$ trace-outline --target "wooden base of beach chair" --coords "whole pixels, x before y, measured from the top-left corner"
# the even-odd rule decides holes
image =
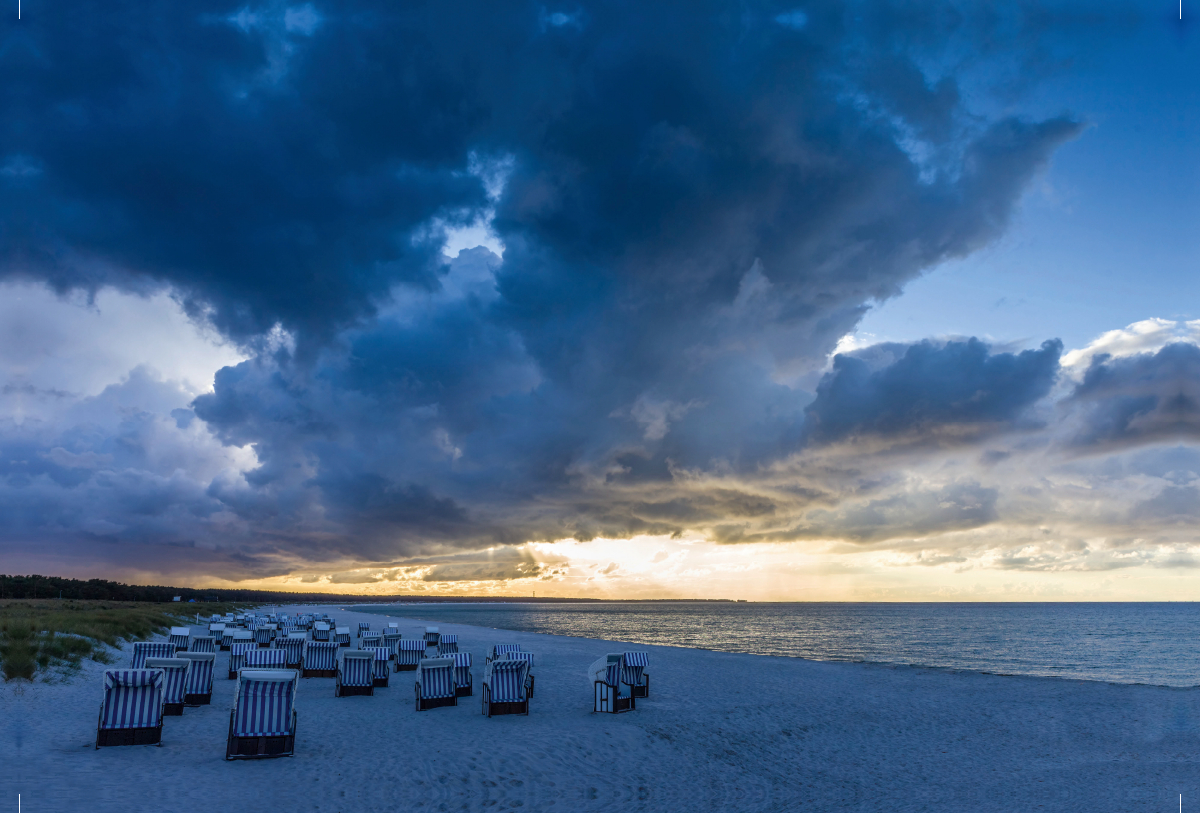
[[[232,669],[228,671],[228,676],[227,676],[229,680],[237,680],[237,671]]]
[[[182,716],[183,714],[185,703],[181,702],[182,703],[163,703],[163,716]]]
[[[386,676],[382,677],[374,677],[373,679],[374,683],[373,684],[374,688],[389,688],[389,678]]]
[[[339,684],[335,686],[335,697],[360,696],[373,696],[374,690],[374,686],[343,686]]]
[[[162,725],[150,728],[110,729],[97,729],[96,748],[111,746],[140,745],[161,745]]]
[[[597,680],[594,684],[595,697],[594,712],[605,713],[620,713],[636,709],[635,701],[632,696],[621,697],[617,689]]]
[[[403,664],[397,663],[395,666],[395,672],[412,671],[416,671],[419,665],[413,664]]]
[[[422,711],[442,707],[457,706],[457,696],[453,697],[433,698],[422,698],[418,692],[416,695],[416,711]]]
[[[302,678],[336,678],[337,673],[337,669],[302,669]]]
[[[269,641],[267,642],[258,642],[258,648],[268,648],[270,647],[270,643]]]
[[[647,698],[649,695],[649,678],[648,674],[643,673],[644,683],[631,687],[631,693],[634,698]]]
[[[488,717],[513,714],[529,715],[529,701],[519,702],[491,702],[490,697],[490,687],[485,683],[482,688],[482,713]]]
[[[473,685],[469,684],[465,686],[456,686],[456,697],[462,697],[473,696]]]
[[[237,737],[233,736],[234,712],[231,710],[227,749],[226,760],[282,757],[294,755],[295,729],[295,718],[293,717],[292,731],[289,735],[274,737]]]
[[[219,648],[220,651],[230,651],[232,647],[225,645],[220,645]]]
[[[211,702],[211,692],[206,694],[185,694],[184,701],[185,705],[194,706],[209,705]]]

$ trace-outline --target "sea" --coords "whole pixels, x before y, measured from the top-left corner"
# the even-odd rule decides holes
[[[1044,676],[1120,683],[1188,687],[1200,685],[1200,604],[1185,602],[1157,603],[790,603],[661,601],[657,602],[506,603],[413,603],[354,607],[355,611],[493,628],[752,654],[929,667],[999,674]]]

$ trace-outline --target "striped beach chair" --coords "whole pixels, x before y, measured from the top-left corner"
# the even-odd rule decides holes
[[[270,648],[268,649],[253,649],[246,652],[242,665],[243,669],[251,668],[262,669],[287,669],[287,650]]]
[[[147,658],[172,658],[176,651],[174,644],[167,642],[134,642],[133,647],[133,653],[131,661],[131,669],[136,670],[143,669]]]
[[[394,632],[395,634],[399,634],[398,622],[387,622],[387,628],[389,632]]]
[[[145,669],[161,669],[164,673],[163,688],[163,716],[182,716],[185,702],[185,697],[188,675],[191,665],[191,661],[186,659],[172,657],[170,658],[146,658]]]
[[[253,631],[253,639],[259,647],[268,648],[272,639],[273,625],[265,624],[259,624]]]
[[[457,696],[455,680],[455,660],[451,658],[429,658],[419,661],[414,689],[416,697],[416,710],[421,711],[439,707],[457,705]]]
[[[506,654],[504,658],[513,659],[519,659],[527,661],[529,668],[527,674],[527,684],[528,694],[531,699],[534,695],[535,677],[533,674],[534,660],[534,654],[529,652],[521,651],[514,651]]]
[[[342,647],[347,647],[351,646],[350,628],[344,626],[342,627],[336,627],[334,640]]]
[[[427,646],[437,647],[439,643],[440,637],[439,628],[430,626],[425,628],[424,638]]]
[[[473,695],[473,681],[471,669],[472,665],[472,655],[468,652],[455,652],[445,656],[455,661],[456,694],[460,697]]]
[[[227,625],[222,634],[219,644],[219,648],[223,651],[229,651],[234,641],[234,637],[237,629],[231,625]]]
[[[635,698],[647,698],[649,693],[649,677],[646,671],[648,664],[648,652],[623,652],[624,666],[621,680],[630,687],[631,696]]]
[[[233,680],[237,678],[237,673],[244,665],[244,661],[246,653],[258,649],[258,645],[253,642],[235,642],[232,646],[229,658],[228,671],[228,679]]]
[[[402,637],[399,633],[389,633],[382,634],[380,645],[389,650],[391,659],[395,659],[398,647],[398,643]]]
[[[209,635],[214,638],[215,641],[220,642],[222,641],[226,627],[225,623],[221,621],[215,621],[208,625]]]
[[[234,707],[231,711],[226,760],[293,756],[297,720],[295,701],[298,676],[294,670],[275,670],[243,669],[239,675]]]
[[[635,710],[635,701],[627,684],[622,681],[622,673],[624,666],[622,653],[607,655],[594,662],[589,669],[589,678],[593,686],[594,694],[594,712],[618,713]]]
[[[169,642],[174,646],[176,651],[187,651],[189,647],[191,632],[189,627],[171,627],[169,638]]]
[[[397,643],[396,672],[416,670],[425,652],[425,639],[400,639]]]
[[[322,621],[318,621],[314,623],[312,634],[312,641],[330,641],[330,625]]]
[[[209,653],[215,653],[217,648],[216,641],[210,636],[196,636],[191,639],[190,646],[188,651],[192,652]]]
[[[359,650],[346,650],[339,659],[335,685],[335,697],[366,695],[374,695],[374,652]]]
[[[370,629],[370,622],[358,622],[357,627],[357,637],[361,639]]]
[[[527,690],[528,661],[521,659],[500,659],[486,662],[482,686],[482,713],[488,717],[506,714],[529,714],[529,698]]]
[[[504,659],[508,653],[513,652],[521,651],[520,645],[515,644],[494,644],[491,649],[485,660],[485,663],[489,661]]]
[[[215,653],[187,652],[178,653],[176,657],[191,661],[191,668],[188,673],[184,697],[184,703],[189,706],[210,705],[215,671]]]
[[[303,633],[297,633],[298,637],[281,637],[274,640],[272,644],[273,648],[285,653],[285,667],[298,669],[302,667],[305,643]]]
[[[232,641],[230,646],[232,651],[233,644],[253,644],[257,646],[254,639],[254,635],[252,631],[243,629],[234,629]]]
[[[373,683],[375,688],[387,688],[389,685],[389,678],[391,671],[391,666],[390,651],[384,647],[362,647],[363,650],[372,652],[374,657],[373,668]]]
[[[439,656],[447,656],[458,652],[458,638],[457,634],[444,634],[440,636],[438,643],[438,650]]]
[[[360,648],[367,649],[381,646],[381,633],[374,633],[368,632],[360,636]]]
[[[336,643],[328,641],[309,641],[304,649],[302,676],[306,678],[315,677],[322,678],[335,677],[337,673],[337,655],[339,648]]]
[[[103,699],[100,708],[95,747],[126,745],[160,744],[163,720],[163,690],[164,674],[162,670],[135,669],[105,671]]]

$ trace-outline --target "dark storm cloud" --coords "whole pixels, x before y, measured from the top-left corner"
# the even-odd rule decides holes
[[[1100,449],[1155,441],[1195,439],[1200,438],[1200,346],[1175,342],[1155,352],[1115,359],[1105,354],[1094,357],[1082,380],[1068,400],[1068,404],[1081,408],[1084,414],[1084,425],[1073,440],[1078,447]]]
[[[815,441],[828,442],[859,434],[918,436],[950,427],[970,427],[976,431],[1011,424],[1031,405],[1046,395],[1057,377],[1062,346],[1061,341],[1046,341],[1039,350],[992,354],[985,343],[972,339],[942,343],[924,342],[907,347],[895,361],[880,369],[873,369],[867,360],[844,354],[834,357],[833,369],[818,385],[816,398],[806,410],[809,434]]]
[[[251,360],[218,372],[214,393],[150,413],[181,434],[205,428],[228,447],[253,447],[259,465],[243,475],[226,465],[179,492],[130,482],[130,514],[155,502],[234,524],[236,545],[255,555],[385,562],[398,556],[570,536],[676,533],[730,518],[773,516],[777,501],[736,484],[693,486],[703,476],[746,477],[803,446],[810,389],[828,353],[869,307],[940,261],[968,254],[1002,233],[1027,183],[1082,126],[1068,116],[1033,121],[967,109],[943,41],[953,33],[1021,46],[1038,17],[940,16],[928,42],[909,30],[931,24],[883,5],[851,14],[840,4],[606,3],[565,9],[487,4],[162,4],[45,17],[11,35],[3,57],[22,72],[2,89],[7,156],[0,200],[0,273],[43,279],[58,289],[167,286],[196,315],[256,352]],[[867,372],[842,356],[807,414],[815,441],[947,424],[1009,424],[1048,389],[1057,367],[1058,344],[1013,355],[973,342],[914,346],[887,371]],[[133,426],[120,452],[109,437],[44,438],[21,457],[42,468],[10,482],[84,482],[87,454],[136,456],[142,440]],[[479,248],[447,264],[439,253],[445,229],[492,215],[504,260]],[[982,501],[908,528],[986,521],[989,502]],[[870,520],[844,516],[847,533],[871,539]],[[218,531],[179,520],[203,539]]]

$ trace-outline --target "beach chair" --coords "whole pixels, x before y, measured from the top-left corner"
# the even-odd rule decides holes
[[[529,668],[527,674],[527,682],[528,694],[531,699],[534,695],[535,677],[532,671],[534,664],[534,654],[529,652],[521,651],[512,651],[503,656],[508,659],[519,659],[527,661]]]
[[[438,647],[439,656],[447,656],[458,652],[458,638],[457,634],[444,634],[439,636]]]
[[[260,669],[284,669],[288,667],[286,650],[270,648],[271,649],[253,649],[246,652],[242,665],[243,669],[251,668]]]
[[[165,642],[134,642],[133,647],[133,655],[131,661],[131,669],[136,670],[143,669],[146,658],[172,658],[176,651],[174,643]]]
[[[451,658],[427,658],[419,661],[414,689],[416,698],[416,710],[421,711],[439,707],[457,705],[457,695],[455,681],[455,660]]]
[[[350,631],[349,627],[335,627],[335,636],[334,640],[342,647],[349,647],[351,643]]]
[[[594,688],[594,712],[618,713],[635,710],[635,701],[627,685],[622,680],[623,654],[608,654],[593,663],[589,669],[589,678]]]
[[[411,671],[416,670],[425,652],[425,639],[400,639],[397,643],[396,671]]]
[[[231,712],[227,747],[226,760],[290,756],[294,754],[295,735],[297,718],[295,704],[298,675],[293,669],[274,670],[244,669],[239,674],[234,706]]]
[[[257,645],[254,640],[254,636],[252,631],[243,629],[234,629],[233,636],[230,646],[231,651],[234,644],[252,644]]]
[[[369,632],[360,636],[360,648],[364,649],[368,649],[381,646],[381,634]]]
[[[622,674],[622,681],[630,687],[630,695],[635,698],[647,698],[649,693],[649,677],[645,670],[648,665],[648,652],[623,652],[624,666]]]
[[[100,707],[95,748],[106,746],[161,744],[163,717],[163,688],[164,674],[162,670],[135,669],[105,671],[103,700]]]
[[[234,641],[234,636],[237,631],[235,627],[227,625],[222,634],[219,644],[219,648],[223,651],[229,651]]]
[[[257,625],[253,631],[253,639],[259,647],[269,647],[272,639],[272,625]]]
[[[473,695],[473,680],[471,671],[472,663],[472,655],[468,652],[455,652],[445,656],[455,661],[456,694],[460,697]]]
[[[400,634],[399,632],[398,623],[394,622],[388,622],[387,627],[388,631],[395,634]]]
[[[190,640],[190,646],[188,651],[192,652],[209,653],[215,653],[217,648],[215,640],[210,636],[196,636]]]
[[[486,662],[482,686],[482,713],[488,717],[507,714],[529,714],[529,700],[527,686],[528,661],[521,659],[499,659]]]
[[[346,650],[339,659],[335,685],[335,697],[373,695],[374,691],[374,653],[361,650]]]
[[[437,647],[440,639],[439,627],[426,627],[425,629],[424,638],[427,646]]]
[[[304,641],[307,639],[307,633],[303,631],[292,631],[287,634],[287,638],[290,639]]]
[[[176,658],[185,659],[191,661],[191,668],[188,673],[184,696],[184,703],[189,706],[210,705],[215,671],[215,653],[191,652],[177,654]]]
[[[171,627],[169,638],[169,642],[174,646],[176,651],[187,651],[189,647],[191,632],[189,627]]]
[[[237,678],[237,673],[244,665],[244,661],[246,653],[258,649],[258,645],[253,642],[248,642],[240,641],[233,644],[231,648],[228,667],[228,679],[233,680]]]
[[[386,633],[381,636],[380,645],[388,649],[390,653],[390,657],[394,660],[397,652],[398,644],[402,637],[399,633]]]
[[[369,651],[373,653],[374,657],[373,668],[373,683],[375,688],[387,688],[389,685],[389,677],[391,672],[390,651],[384,647],[361,647],[365,651]]]
[[[361,639],[370,629],[370,622],[359,622],[357,625],[357,637]]]
[[[328,641],[309,641],[304,648],[302,676],[306,678],[315,677],[322,678],[335,677],[337,673],[337,655],[339,647],[336,643]]]
[[[272,644],[273,648],[285,653],[285,667],[298,669],[302,668],[305,641],[301,632],[298,637],[276,638]]]
[[[185,702],[185,697],[188,673],[192,664],[190,660],[174,657],[169,658],[146,658],[145,669],[161,669],[164,674],[162,690],[163,716],[182,716]]]
[[[222,641],[226,628],[226,624],[220,621],[216,621],[208,625],[209,635],[215,639],[218,643]]]
[[[312,634],[312,641],[330,641],[330,625],[322,621],[318,621],[314,623]]]
[[[485,663],[494,660],[504,659],[508,653],[513,652],[521,651],[520,645],[515,644],[495,644],[491,649],[485,660]]]

